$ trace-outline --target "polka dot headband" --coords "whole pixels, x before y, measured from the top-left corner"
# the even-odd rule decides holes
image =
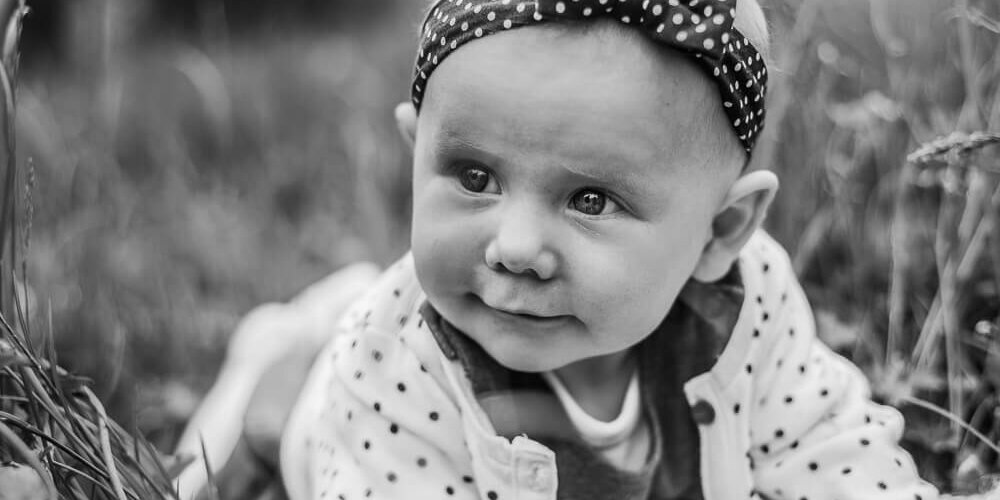
[[[766,90],[767,70],[761,55],[740,32],[733,27],[736,0],[438,0],[431,8],[423,25],[422,36],[411,89],[411,99],[419,111],[426,83],[432,72],[450,53],[469,41],[509,29],[560,20],[581,20],[600,17],[610,18],[641,30],[651,39],[694,57],[702,68],[715,80],[721,95],[722,104],[734,131],[749,155],[764,124],[764,95]]]

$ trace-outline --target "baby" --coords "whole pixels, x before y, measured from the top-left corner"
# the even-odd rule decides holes
[[[412,251],[385,272],[344,315],[335,337],[319,355],[287,425],[281,447],[281,472],[291,499],[339,498],[632,499],[936,499],[936,489],[919,479],[911,457],[897,445],[903,420],[896,410],[872,403],[861,371],[817,341],[810,309],[782,248],[759,228],[779,183],[771,172],[746,168],[763,124],[768,39],[762,11],[753,0],[536,0],[439,0],[431,7],[423,29],[410,102],[397,107],[398,124],[414,152]]]

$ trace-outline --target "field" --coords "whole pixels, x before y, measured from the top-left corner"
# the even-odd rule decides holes
[[[130,428],[133,424],[163,450],[169,450],[219,368],[227,338],[242,315],[263,302],[284,300],[343,264],[362,259],[389,263],[407,248],[409,158],[392,122],[392,106],[406,99],[420,2],[342,2],[367,21],[231,27],[221,3],[205,2],[192,28],[144,32],[153,21],[147,2],[80,0],[51,51],[27,49],[18,89],[17,127],[24,207],[21,225],[31,320],[37,332],[49,321],[61,365],[88,377],[113,418]],[[1000,7],[994,0],[761,0],[771,23],[774,46],[767,129],[753,164],[777,171],[783,185],[765,226],[791,253],[815,310],[823,339],[861,365],[871,378],[878,399],[899,406],[910,424],[904,442],[917,458],[924,476],[947,490],[974,491],[999,468],[996,450],[955,421],[962,420],[995,444],[1000,435],[997,405],[1000,364],[1000,163],[991,134],[1000,134]]]

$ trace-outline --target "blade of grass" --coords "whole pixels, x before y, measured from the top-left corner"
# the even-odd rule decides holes
[[[1000,454],[1000,447],[993,443],[987,437],[955,415],[947,410],[928,401],[916,397],[903,395],[899,398],[899,402],[910,404],[926,409],[943,417],[970,433],[992,450]]]
[[[202,452],[202,456],[204,463],[207,477],[206,486],[209,497],[209,500],[219,500],[219,494],[213,470],[210,463],[205,443],[203,436],[199,436]]]
[[[19,66],[19,42],[20,42],[24,18],[31,10],[26,7],[24,0],[20,0],[17,6],[11,14],[6,27],[3,48],[3,65],[10,69],[13,79],[16,79]]]
[[[154,460],[153,464],[162,478],[166,478],[170,477],[162,462],[158,460]],[[155,457],[156,451],[149,442],[145,440],[141,440],[140,444],[144,447],[149,455]],[[178,497],[175,487],[171,491],[171,498],[177,499]]]
[[[956,9],[964,15],[959,16],[957,25],[960,56],[962,67],[962,73],[965,86],[965,99],[961,110],[958,129],[969,131],[981,128],[983,124],[980,113],[981,107],[981,99],[976,77],[977,71],[974,50],[974,44],[970,18],[968,14],[969,10],[969,0],[956,0]]]
[[[108,477],[106,472],[100,469],[95,465],[95,461],[84,456],[77,452],[78,448],[74,448],[60,441],[52,436],[22,421],[15,416],[4,412],[0,412],[0,421],[17,427],[23,431],[27,432],[58,449],[61,452],[79,462],[88,466],[97,474],[107,481]]]
[[[949,409],[958,416],[962,413],[964,405],[964,393],[962,389],[961,350],[959,344],[959,290],[956,274],[956,254],[960,251],[957,230],[957,223],[960,216],[959,207],[961,200],[958,194],[945,189],[938,216],[936,236],[934,245],[937,262],[939,289],[941,296],[941,313],[945,347],[946,376],[948,389]],[[957,433],[958,428],[953,425],[953,431]]]
[[[114,495],[113,491],[97,479],[83,471],[61,462],[57,460],[53,460],[49,463],[72,473],[73,473],[73,477],[80,477],[89,481],[91,485],[99,487],[109,495]]]
[[[98,415],[99,432],[101,447],[104,457],[105,464],[111,479],[114,491],[118,500],[126,500],[126,496],[123,490],[120,478],[111,448],[107,423],[107,418],[102,404],[89,388],[84,388],[84,393]]]
[[[891,228],[890,244],[891,250],[891,271],[889,289],[889,308],[885,363],[887,367],[892,358],[898,351],[907,309],[907,297],[910,255],[911,251],[906,243],[909,236],[913,232],[911,214],[907,213],[907,200],[915,187],[917,168],[911,164],[906,164],[903,168],[898,180],[894,203],[894,213]]]

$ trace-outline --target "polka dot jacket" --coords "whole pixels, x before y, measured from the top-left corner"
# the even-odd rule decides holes
[[[281,470],[290,499],[433,498],[555,500],[558,487],[554,452],[525,435],[509,440],[498,435],[474,396],[469,379],[458,363],[445,357],[418,312],[425,298],[417,282],[409,255],[387,270],[340,319],[336,335],[318,357],[291,416],[282,441]],[[912,458],[897,445],[904,424],[897,410],[870,402],[868,385],[860,370],[816,340],[812,313],[783,249],[764,232],[757,232],[741,253],[738,266],[746,295],[731,337],[713,367],[683,384],[688,402],[697,413],[702,491],[706,500],[755,499],[819,500],[872,499],[928,500],[939,497],[936,490],[918,477]]]

